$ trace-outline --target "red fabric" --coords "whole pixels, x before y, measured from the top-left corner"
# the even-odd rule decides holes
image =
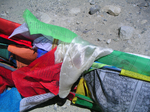
[[[23,45],[30,47],[32,47],[32,42],[31,41],[20,39],[22,38],[13,37],[9,39],[8,37],[12,34],[15,29],[21,25],[19,24],[14,22],[1,18],[0,19],[0,37],[4,38],[17,43]]]
[[[0,67],[0,93],[2,93],[6,88],[6,86],[14,86],[14,83],[12,79],[12,73],[11,75],[12,71],[7,69],[3,67]]]
[[[71,102],[74,97],[75,97],[75,93],[72,92],[71,91],[67,97],[67,100],[68,98]]]
[[[3,34],[7,35],[11,35],[11,34],[14,30],[15,29],[21,25],[21,24],[16,23],[2,18],[0,18],[0,32]]]
[[[14,42],[18,44],[27,46],[28,47],[32,47],[32,42],[27,40],[24,40],[20,38],[14,37],[9,38],[8,39],[9,35],[1,34],[1,31],[0,33],[0,37]],[[1,29],[0,28],[0,30],[1,30]]]
[[[59,88],[59,76],[62,63],[56,64],[55,63],[54,53],[56,49],[57,48],[55,48],[39,58],[32,62],[29,66],[25,67],[23,67],[13,72],[12,73],[13,80],[15,84],[16,87],[22,96],[27,97],[35,95],[47,93],[49,91],[56,95],[58,94]]]

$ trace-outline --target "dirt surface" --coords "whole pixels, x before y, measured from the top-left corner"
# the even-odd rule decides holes
[[[150,8],[150,0],[33,0],[0,0],[0,17],[19,23],[24,23],[24,20],[22,16],[25,9],[29,9],[36,17],[42,21],[47,23],[64,27],[74,32],[80,36],[84,39],[94,44],[102,47],[106,47],[125,52],[129,52],[139,54],[150,56],[150,51],[148,50],[150,47]],[[65,104],[66,107],[59,107],[55,105],[46,106],[41,108],[37,108],[30,111],[33,112],[53,112],[57,111],[64,112],[62,111],[69,112],[75,112],[79,111],[82,112],[86,112],[91,111],[87,109],[83,109]],[[121,12],[118,13],[118,15],[114,15],[106,9],[110,6],[114,8],[116,7],[121,9]],[[97,8],[95,13],[91,14],[89,13],[90,9],[95,11],[95,7]],[[127,25],[127,31],[122,31],[120,29],[126,28]],[[121,37],[121,31],[123,34]]]

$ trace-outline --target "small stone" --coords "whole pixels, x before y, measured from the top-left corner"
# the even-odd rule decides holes
[[[100,11],[100,6],[96,5],[95,6],[90,8],[89,14],[92,15],[99,11]]]
[[[13,9],[13,7],[9,7],[9,9]]]
[[[131,21],[131,19],[129,18],[124,19],[127,21]]]
[[[72,8],[70,11],[71,14],[75,14],[80,13],[80,8]]]
[[[101,41],[98,37],[97,41]]]
[[[150,5],[147,3],[141,3],[136,6],[140,7],[148,7]]]
[[[117,39],[112,39],[117,42],[118,41],[120,40]]]
[[[143,28],[143,31],[147,31],[147,29],[145,28]]]
[[[1,16],[5,17],[7,14],[6,13],[2,13]]]
[[[10,12],[6,11],[4,12],[7,14]]]
[[[130,50],[130,48],[126,48],[125,47],[124,52],[129,52]]]
[[[71,103],[68,101],[67,104],[67,106],[70,106]]]
[[[144,31],[147,31],[146,27],[145,29],[144,27],[141,33],[142,34],[146,32]]]
[[[45,13],[41,12],[40,13],[40,18],[39,18],[42,22],[46,23],[50,23],[51,19],[49,15]]]
[[[122,26],[119,31],[119,35],[121,39],[126,40],[124,39],[129,39],[133,36],[134,28],[129,26]]]
[[[106,43],[109,44],[110,44],[111,40],[112,39],[108,39]]]
[[[147,20],[143,20],[142,19],[141,24],[143,24],[147,23]]]
[[[91,5],[95,5],[95,1],[93,0],[89,0],[90,4]]]
[[[57,106],[58,107],[56,103],[54,106],[54,110],[58,111],[57,110]]]
[[[79,20],[78,22],[77,20],[76,24],[80,24]]]
[[[121,12],[121,8],[118,6],[108,5],[104,7],[103,10],[109,14],[114,16],[118,16]]]
[[[107,20],[105,19],[102,20],[107,22]]]
[[[63,105],[62,108],[65,109],[68,107],[65,105]]]
[[[131,40],[128,40],[127,43],[131,45],[132,44]]]
[[[141,35],[139,34],[135,34],[133,38],[136,39],[137,38],[141,38]]]
[[[89,30],[86,29],[82,32],[85,34],[91,30]]]

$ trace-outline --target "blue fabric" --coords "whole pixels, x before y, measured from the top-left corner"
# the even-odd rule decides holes
[[[12,66],[9,66],[6,64],[0,62],[0,67],[3,67],[12,71],[15,71],[17,69],[10,67]]]
[[[16,60],[14,56],[12,57],[10,57],[12,54],[13,53],[9,52],[9,59],[11,63],[12,63],[14,67],[17,67]]]
[[[121,72],[121,69],[119,68],[117,68],[113,66],[105,66],[101,68],[103,69],[107,69],[116,71]]]
[[[0,112],[19,112],[19,109],[21,98],[22,100],[21,96],[16,88],[12,88],[12,89],[4,91],[1,95],[0,93]]]
[[[107,69],[116,71],[121,72],[121,69],[114,66],[105,66],[101,68],[103,69]],[[101,63],[96,61],[95,61],[95,63]]]
[[[38,58],[47,53],[49,51],[46,51],[42,49],[39,49],[38,47],[37,52],[38,53],[37,58]]]

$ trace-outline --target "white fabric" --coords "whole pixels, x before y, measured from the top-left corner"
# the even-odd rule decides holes
[[[47,101],[50,99],[52,99],[55,95],[52,93],[44,93],[46,94],[37,95],[29,97],[23,98],[20,102],[20,112],[22,112],[31,108],[37,105]]]
[[[109,54],[112,53],[113,50],[108,48],[103,48],[95,46],[84,40],[79,37],[75,37],[77,38],[73,39],[72,43],[70,43],[70,45],[66,47],[66,45],[58,45],[57,49],[55,53],[55,57],[57,53],[58,57],[60,52],[60,58],[61,56],[60,62],[63,61],[63,63],[61,69],[60,75],[59,90],[59,96],[62,98],[66,98],[69,93],[72,86],[77,80],[79,77],[84,71],[89,69],[95,60],[101,57]],[[59,62],[57,57],[56,61]],[[64,49],[64,50],[61,49],[65,48]],[[60,47],[62,48],[59,48]]]
[[[13,33],[7,38],[10,38],[16,35],[21,35],[27,39],[32,40],[36,39],[38,36],[39,38],[39,34],[31,35],[30,34],[28,27],[26,23],[23,23],[23,24],[14,30]]]
[[[68,49],[70,44],[62,42],[57,46],[57,48],[55,52],[55,64],[60,63],[62,63],[65,55]]]

